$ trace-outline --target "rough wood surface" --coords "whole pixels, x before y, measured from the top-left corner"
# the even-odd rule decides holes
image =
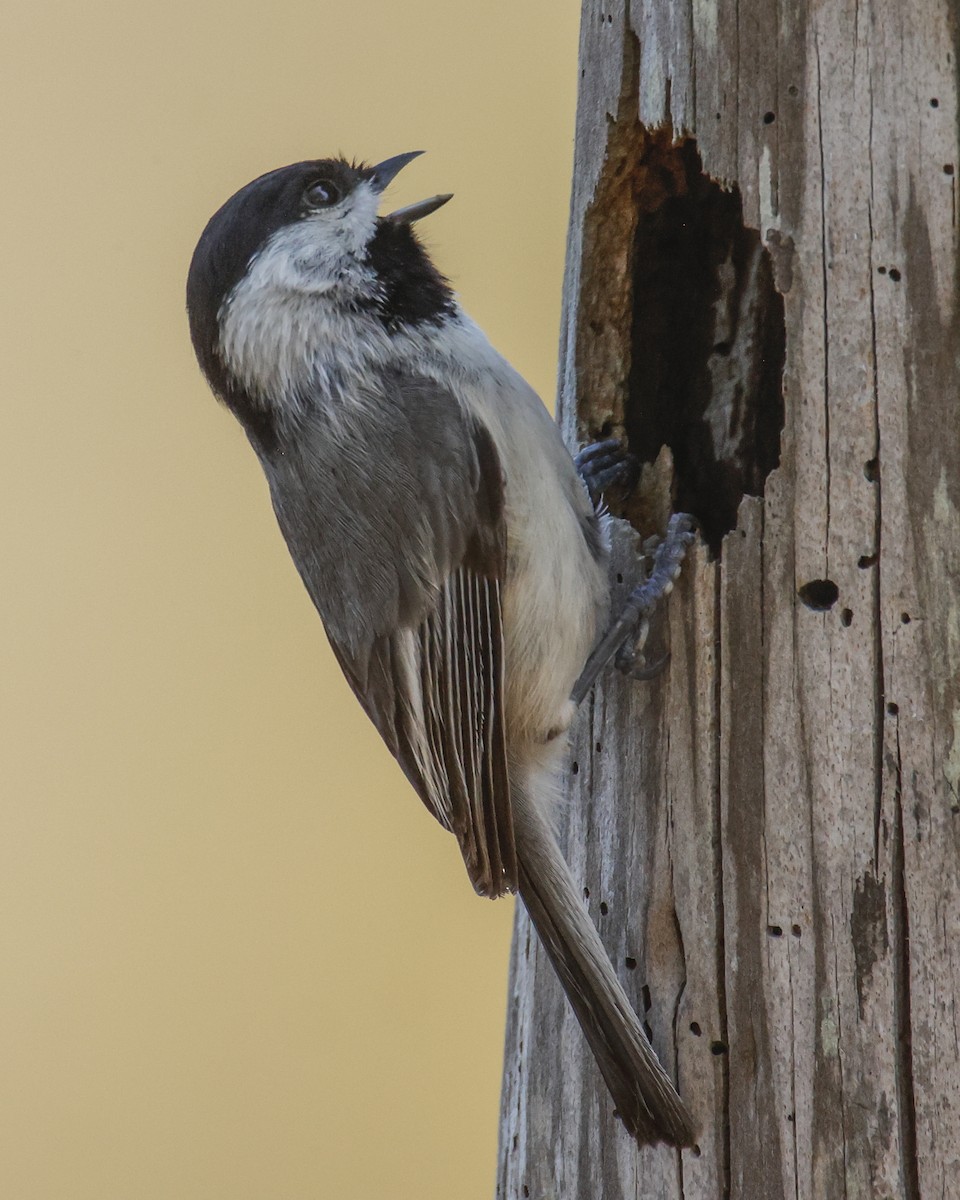
[[[668,612],[669,670],[651,685],[609,676],[584,705],[573,736],[562,835],[589,908],[659,1053],[703,1124],[696,1150],[636,1149],[616,1122],[600,1078],[526,919],[519,914],[512,964],[498,1195],[503,1200],[656,1198],[960,1198],[960,341],[957,209],[957,24],[946,0],[775,3],[771,0],[586,0],[582,12],[580,97],[561,357],[560,419],[571,446],[613,428],[649,458],[666,442],[676,464],[675,499],[701,516],[711,544],[694,553]],[[647,533],[666,513],[664,455],[629,514]],[[617,569],[629,578],[634,548],[626,531],[619,538]]]

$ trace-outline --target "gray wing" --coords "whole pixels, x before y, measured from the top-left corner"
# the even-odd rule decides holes
[[[517,871],[503,723],[503,642],[501,594],[506,560],[502,471],[490,435],[449,393],[430,381],[388,377],[376,393],[354,398],[331,418],[317,416],[281,439],[272,452],[261,452],[279,522],[296,565],[323,620],[336,656],[355,693],[428,808],[457,837],[472,882],[479,893],[493,897],[516,889]]]

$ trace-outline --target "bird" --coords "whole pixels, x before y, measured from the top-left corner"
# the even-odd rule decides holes
[[[558,845],[553,822],[567,733],[576,708],[572,695],[610,611],[608,517],[594,500],[544,403],[469,317],[413,227],[452,198],[444,193],[379,216],[380,196],[417,150],[370,165],[337,156],[299,162],[265,173],[236,191],[208,221],[191,258],[186,293],[190,332],[198,363],[213,393],[238,418],[263,469],[280,530],[349,685],[428,810],[457,840],[470,881],[479,895],[494,898],[518,891],[573,1008],[624,1126],[639,1144],[692,1145],[696,1124],[653,1050],[605,951]],[[621,454],[595,455],[595,473],[616,471]]]

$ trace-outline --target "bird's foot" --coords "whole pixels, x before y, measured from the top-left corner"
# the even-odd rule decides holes
[[[612,487],[618,487],[629,493],[639,478],[640,469],[638,460],[619,439],[610,438],[587,445],[574,457],[575,465],[587,488],[594,505],[598,507],[604,493]]]
[[[696,520],[687,514],[677,513],[670,518],[666,534],[653,551],[653,563],[647,578],[632,591],[619,615],[607,631],[591,655],[572,693],[574,703],[579,704],[593,685],[601,671],[613,659],[620,670],[634,678],[647,679],[656,677],[665,667],[668,655],[652,664],[645,663],[643,650],[649,631],[649,621],[659,602],[671,592],[678,576],[687,550],[695,538]]]
[[[688,548],[695,538],[695,520],[686,513],[671,516],[665,537],[652,547],[653,563],[648,577],[630,593],[624,612],[636,607],[637,615],[633,636],[628,635],[618,648],[614,661],[618,670],[630,677],[639,680],[649,680],[657,677],[665,668],[669,660],[669,653],[649,664],[645,660],[644,649],[649,632],[650,618],[658,605],[671,591],[679,575]]]

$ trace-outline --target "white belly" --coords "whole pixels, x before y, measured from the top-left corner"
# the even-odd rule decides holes
[[[584,535],[582,522],[590,513],[590,504],[556,427],[539,398],[510,367],[496,394],[467,388],[463,398],[491,430],[505,474],[508,539],[508,571],[504,595],[507,730],[509,742],[540,741],[566,727],[571,717],[569,695],[607,617],[608,585],[605,566],[597,563]]]

